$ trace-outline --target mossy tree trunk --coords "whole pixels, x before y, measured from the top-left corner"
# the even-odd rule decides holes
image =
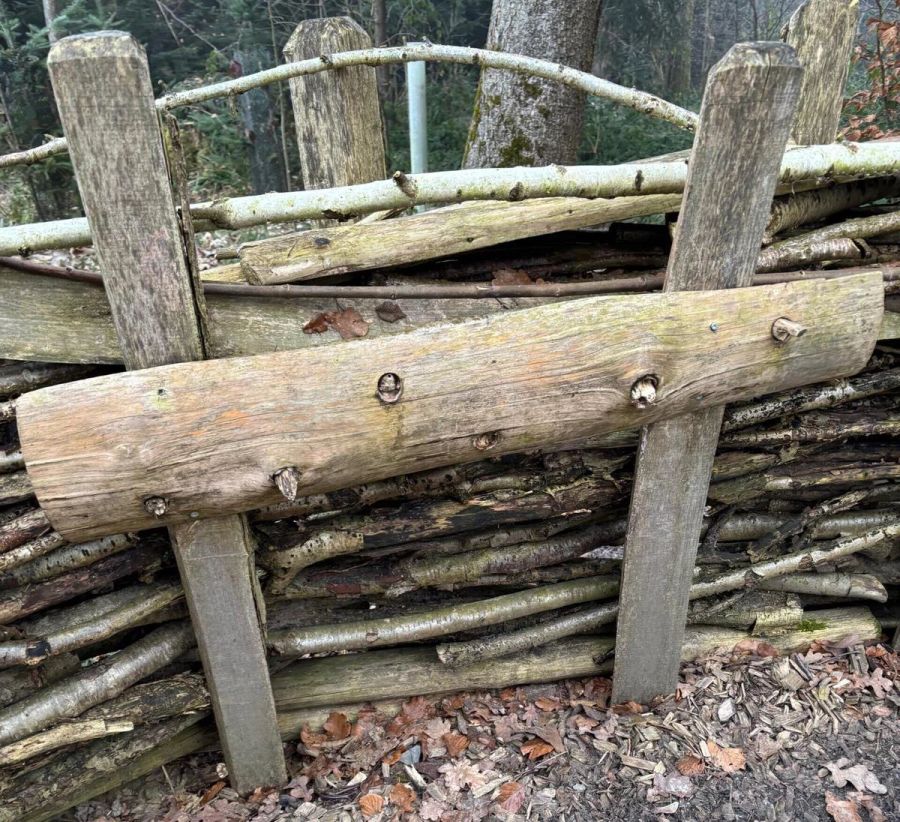
[[[582,133],[585,94],[552,82],[492,69],[484,69],[481,75],[464,163],[466,168],[528,166],[575,162]],[[544,0],[494,0],[487,42],[488,49],[519,53],[554,61],[589,72],[593,59],[601,4],[593,0],[571,0],[551,3]]]

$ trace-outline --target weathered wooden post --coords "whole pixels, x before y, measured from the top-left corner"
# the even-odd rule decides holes
[[[791,47],[771,42],[735,45],[710,72],[665,283],[666,291],[732,288],[750,285],[797,99],[802,72]],[[617,630],[613,700],[647,701],[673,689],[676,683],[691,583],[711,469],[724,409],[713,408],[648,426],[641,433],[629,518]],[[707,333],[714,335],[734,318],[710,315]],[[666,391],[666,374],[653,375],[659,395]]]
[[[375,70],[367,65],[294,78],[289,81],[304,185],[306,189],[328,188],[386,179],[384,138]],[[283,50],[286,60],[296,61],[342,51],[372,48],[371,37],[354,21],[347,16],[302,21],[296,28]]]
[[[797,110],[789,137],[795,142],[806,145],[830,143],[834,141],[837,133],[851,54],[859,16],[859,0],[807,0],[793,14],[783,32],[783,39],[794,49],[804,71]]]
[[[105,286],[126,366],[131,370],[205,358],[202,295],[192,279],[188,257],[194,251],[184,245],[169,178],[146,57],[142,47],[126,32],[101,32],[62,39],[52,47],[47,64],[82,199],[104,275]],[[254,590],[253,543],[245,518],[238,515],[174,526],[170,531],[233,785],[239,792],[287,780]],[[144,499],[146,509],[164,513],[167,501],[161,496]],[[173,402],[176,398],[160,396],[158,402]]]

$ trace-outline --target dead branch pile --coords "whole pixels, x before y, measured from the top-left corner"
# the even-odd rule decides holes
[[[277,478],[286,502],[252,514],[280,720],[285,734],[320,716],[322,709],[472,687],[490,687],[586,675],[609,667],[636,437],[627,433],[574,443],[559,451],[516,454],[382,481],[317,496],[296,498],[296,477]],[[211,742],[207,698],[166,531],[121,534],[74,546],[54,531],[33,495],[15,433],[15,399],[26,391],[95,374],[96,367],[4,361],[0,371],[0,796],[28,795],[31,810],[9,810],[18,819],[43,819],[62,791],[72,804]],[[889,321],[866,369],[850,379],[793,390],[728,408],[713,472],[689,618],[692,627],[686,657],[754,635],[784,649],[852,634],[868,640],[895,623],[900,579],[900,353]],[[478,288],[553,283],[565,299],[567,285],[594,283],[599,291],[658,289],[670,247],[666,226],[623,223],[515,240],[480,252],[421,262],[427,255],[410,249],[406,269],[359,270],[349,252],[339,272],[355,287],[398,287],[403,300],[340,300],[332,310],[300,315],[308,336],[335,340],[366,336],[372,324],[447,319],[436,302],[411,300],[403,289],[454,284]],[[839,275],[849,269],[883,267],[890,310],[900,256],[895,213],[866,203],[899,193],[894,177],[778,198],[759,266],[762,281]],[[330,227],[242,252],[245,277],[264,281],[334,276],[335,270],[273,259],[279,248],[331,246],[333,260],[351,229]],[[489,301],[460,300],[451,318],[534,304],[530,298],[492,296]]]

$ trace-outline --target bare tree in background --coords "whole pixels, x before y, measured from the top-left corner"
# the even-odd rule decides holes
[[[551,82],[496,70],[482,70],[464,162],[465,167],[501,167],[575,162],[582,134],[585,95]],[[589,71],[592,64],[601,5],[597,0],[568,0],[562,3],[543,0],[494,0],[486,48],[530,55]]]

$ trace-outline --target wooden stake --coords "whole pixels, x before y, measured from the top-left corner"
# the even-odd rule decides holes
[[[791,48],[779,44],[757,43],[735,45],[710,73],[690,162],[684,202],[678,223],[665,286],[666,291],[740,287],[750,285],[796,101],[802,72]],[[642,430],[626,540],[613,693],[614,701],[647,701],[674,688],[687,611],[687,604],[711,470],[723,412],[720,406],[651,425]],[[707,334],[716,335],[728,317],[711,316]]]
[[[79,187],[105,277],[105,285],[125,363],[130,370],[204,358],[205,352],[201,327],[202,295],[195,289],[173,197],[145,53],[132,36],[118,31],[63,38],[51,49],[48,66]],[[252,585],[253,546],[245,520],[237,516],[187,524],[173,530],[172,536],[215,709],[219,731],[234,787],[241,792],[287,780]]]
[[[837,134],[846,80],[859,17],[859,0],[807,0],[793,14],[784,30],[783,39],[796,50],[797,57],[804,70],[798,105],[790,135],[791,139],[798,144],[824,144],[833,142]]]
[[[387,177],[382,122],[374,69],[366,65],[313,75],[294,77],[289,82],[305,189],[319,189],[382,180]],[[370,36],[350,17],[303,20],[297,27],[283,50],[287,61],[292,62],[348,50],[372,48]]]

